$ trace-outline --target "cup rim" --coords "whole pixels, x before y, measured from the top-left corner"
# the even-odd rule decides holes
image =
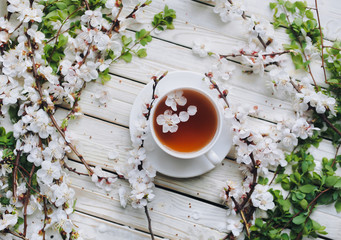
[[[199,150],[191,152],[182,152],[176,151],[162,144],[156,135],[154,128],[154,121],[153,121],[155,110],[158,105],[160,101],[157,101],[152,107],[149,119],[150,131],[153,138],[155,142],[163,151],[172,156],[183,159],[189,159],[198,157],[205,154],[210,151],[220,136],[223,122],[222,117],[221,111],[218,105],[217,101],[214,100],[213,97],[203,90],[196,87],[187,86],[183,87],[180,87],[172,89],[166,92],[158,98],[161,99],[171,92],[178,90],[190,89],[201,93],[209,99],[213,105],[215,109],[218,116],[217,117],[218,122],[216,131],[214,136],[209,143]]]

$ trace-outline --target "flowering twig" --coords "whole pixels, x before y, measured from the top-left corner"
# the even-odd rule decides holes
[[[58,124],[52,113],[48,110],[47,113],[53,124],[53,125],[57,130],[63,138],[67,146],[71,147],[70,148],[84,165],[88,171],[91,176],[94,172],[93,171],[83,157],[76,149],[73,145],[73,144],[69,142],[66,138],[65,134],[61,128]],[[30,58],[32,62],[32,70],[34,78],[35,78],[40,98],[41,98],[42,102],[44,102],[43,97],[40,80],[39,81],[37,69],[35,64],[34,55],[34,48],[32,48],[31,40],[30,36],[26,33],[27,38],[29,47],[32,52],[32,54],[30,54]]]
[[[213,88],[217,90],[219,94],[219,97],[222,98],[227,106],[227,107],[231,107],[230,106],[226,98],[227,92],[222,92],[217,84],[213,79],[213,75],[210,71],[209,73],[205,73],[205,76],[208,77],[213,87]]]
[[[220,55],[221,58],[235,57],[246,56],[255,57],[259,57],[259,54],[256,52],[250,54],[244,53],[236,54]],[[293,50],[287,50],[280,52],[276,52],[264,54],[260,55],[263,57],[267,57],[268,56],[272,57],[279,56],[284,54],[293,52]]]
[[[339,130],[330,122],[325,113],[320,114],[316,112],[316,108],[310,106],[310,105],[309,103],[310,108],[314,109],[314,110],[318,115],[322,117],[323,121],[327,123],[326,124],[330,127],[341,137],[341,131]],[[290,82],[294,88],[298,93],[301,93],[301,90],[299,86],[293,82],[291,78],[290,77]]]
[[[148,110],[148,111],[145,115],[145,117],[148,122],[149,119],[151,110],[153,106],[154,101],[156,100],[156,96],[155,91],[158,84],[160,80],[161,80],[167,75],[168,71],[167,71],[164,73],[158,78],[155,76],[152,77],[152,78],[154,82],[152,90],[152,100],[147,108]],[[151,220],[148,209],[148,205],[144,206],[145,213],[148,221],[148,227],[151,238],[153,240],[155,239],[152,229]],[[138,169],[142,169],[143,168],[143,164],[142,161],[138,167]],[[144,145],[144,141],[143,139],[140,147],[141,149]]]

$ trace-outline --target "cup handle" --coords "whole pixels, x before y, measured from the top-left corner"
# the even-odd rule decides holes
[[[221,160],[217,154],[212,150],[211,150],[209,151],[205,154],[205,155],[210,162],[214,165],[216,165],[220,163],[221,161]]]

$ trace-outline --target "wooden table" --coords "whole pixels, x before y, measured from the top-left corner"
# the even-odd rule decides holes
[[[99,106],[94,96],[97,89],[103,87],[100,83],[90,83],[83,92],[80,106],[84,115],[71,123],[69,128],[77,148],[89,163],[98,165],[110,171],[116,166],[124,164],[128,157],[128,151],[131,147],[128,125],[130,111],[136,96],[150,79],[151,74],[164,71],[187,70],[205,74],[211,64],[211,59],[194,56],[191,49],[194,39],[207,39],[213,51],[221,53],[230,53],[241,41],[247,41],[248,28],[240,19],[227,24],[221,22],[218,15],[214,14],[211,5],[197,0],[153,0],[152,5],[145,10],[150,19],[156,13],[161,11],[166,3],[177,12],[175,29],[154,36],[153,40],[148,47],[148,56],[143,59],[134,58],[131,64],[120,63],[111,67],[111,80],[105,85],[113,98],[106,106]],[[153,229],[157,239],[219,239],[225,236],[226,211],[221,202],[219,195],[226,180],[241,181],[238,165],[234,160],[235,155],[232,149],[223,163],[210,172],[199,177],[187,179],[176,179],[157,174],[155,181],[155,199],[149,206]],[[108,194],[96,187],[88,177],[80,176],[70,173],[71,185],[75,189],[77,198],[76,211],[73,217],[75,223],[89,239],[107,240],[120,239],[149,239],[146,217],[143,210],[134,209],[129,206],[125,209],[121,207],[116,193]],[[266,85],[267,77],[248,76],[237,72],[230,81],[231,102],[260,106],[262,119],[252,119],[254,126],[266,127],[283,118],[293,115],[291,103],[275,97]],[[326,39],[330,40],[341,39],[341,5],[338,0],[320,0],[320,12],[322,19],[322,24],[326,29]],[[325,226],[330,239],[341,239],[341,214],[337,214],[333,206],[319,208],[312,216]],[[256,14],[272,21],[272,13],[268,6],[270,0],[248,0],[246,4],[249,15]],[[317,159],[321,160],[322,156],[332,158],[335,153],[330,141],[324,140],[319,149],[314,149],[313,153]],[[117,161],[108,160],[107,152],[116,148],[120,155]],[[283,29],[278,29],[275,36],[282,43],[289,41]],[[70,158],[75,160],[70,165],[76,167],[83,168],[72,154]],[[118,180],[116,185],[129,186],[125,180]],[[136,25],[127,32],[138,29],[142,26]],[[287,69],[292,74],[296,74],[292,66]],[[314,71],[320,71],[319,66],[315,65]],[[307,2],[313,7],[313,0]],[[67,111],[60,109],[60,115]]]

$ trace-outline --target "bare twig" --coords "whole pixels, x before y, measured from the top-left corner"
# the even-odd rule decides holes
[[[317,2],[317,0],[315,0],[315,5],[318,22],[318,27],[320,32],[321,44],[321,54],[322,62],[321,66],[323,69],[325,81],[326,84],[327,82],[327,78],[324,62],[324,55],[323,48],[324,50],[323,37],[322,30],[320,20],[319,12]]]
[[[148,227],[150,235],[151,235],[151,239],[153,240],[155,239],[152,229],[151,223],[151,219],[149,214],[148,207],[146,206],[143,208],[145,209],[145,213],[147,217],[148,223]]]
[[[340,51],[341,51],[341,49],[339,48],[338,48],[331,46],[323,46],[323,48],[329,48],[334,49]]]
[[[308,69],[308,73],[309,73],[313,81],[315,88],[316,91],[318,91],[318,86],[316,82],[312,72],[311,69],[310,64],[307,64]],[[301,48],[302,55],[303,55],[306,62],[308,61],[308,59],[304,51],[303,45],[301,40],[298,37],[297,40]],[[292,29],[292,25],[290,20],[289,17],[289,16],[284,6],[283,9],[285,13],[287,20],[290,26],[290,30],[293,31]]]
[[[75,173],[79,175],[88,176],[90,175],[87,173],[78,172],[76,168],[73,168],[69,166],[64,162],[63,165],[63,167],[67,169],[67,170]]]
[[[27,190],[27,192],[25,196],[24,205],[24,210],[23,214],[24,220],[24,226],[23,235],[26,236],[27,230],[27,210],[28,204],[30,200],[30,190]],[[31,185],[32,181],[32,177],[35,170],[35,166],[34,163],[31,169],[30,175],[29,176],[28,185]]]
[[[237,213],[239,213],[243,221],[243,224],[246,230],[248,237],[250,237],[250,231],[248,226],[248,222],[245,217],[245,215],[243,209],[240,208],[240,206],[233,196],[231,196],[231,198],[235,205],[237,209]]]
[[[12,234],[14,236],[24,240],[30,240],[24,236],[20,233],[12,231],[8,229],[5,229],[4,232],[7,233]]]
[[[337,146],[335,156],[331,166],[332,167],[335,165],[338,154],[339,148],[340,150],[341,143]]]
[[[48,218],[47,209],[47,205],[46,198],[43,198],[43,202],[44,216],[44,221],[43,228],[41,229],[43,237],[43,240],[45,240],[46,239],[45,228],[47,224]]]
[[[46,196],[41,194],[38,190],[34,189],[28,182],[25,177],[23,173],[18,169],[18,171],[21,175],[24,180],[29,188],[35,192],[40,196],[42,197],[46,197]]]
[[[12,178],[13,184],[13,198],[16,199],[17,199],[17,175],[19,163],[20,158],[21,154],[21,150],[18,150],[17,153],[14,166],[13,171],[13,180]]]
[[[318,115],[322,116],[323,120],[327,123],[327,125],[333,129],[340,137],[341,135],[340,129],[339,131],[331,122],[330,122],[325,114],[320,114]]]
[[[257,38],[260,42],[264,48],[265,50],[267,46],[263,39],[261,38],[259,34],[258,33]]]

